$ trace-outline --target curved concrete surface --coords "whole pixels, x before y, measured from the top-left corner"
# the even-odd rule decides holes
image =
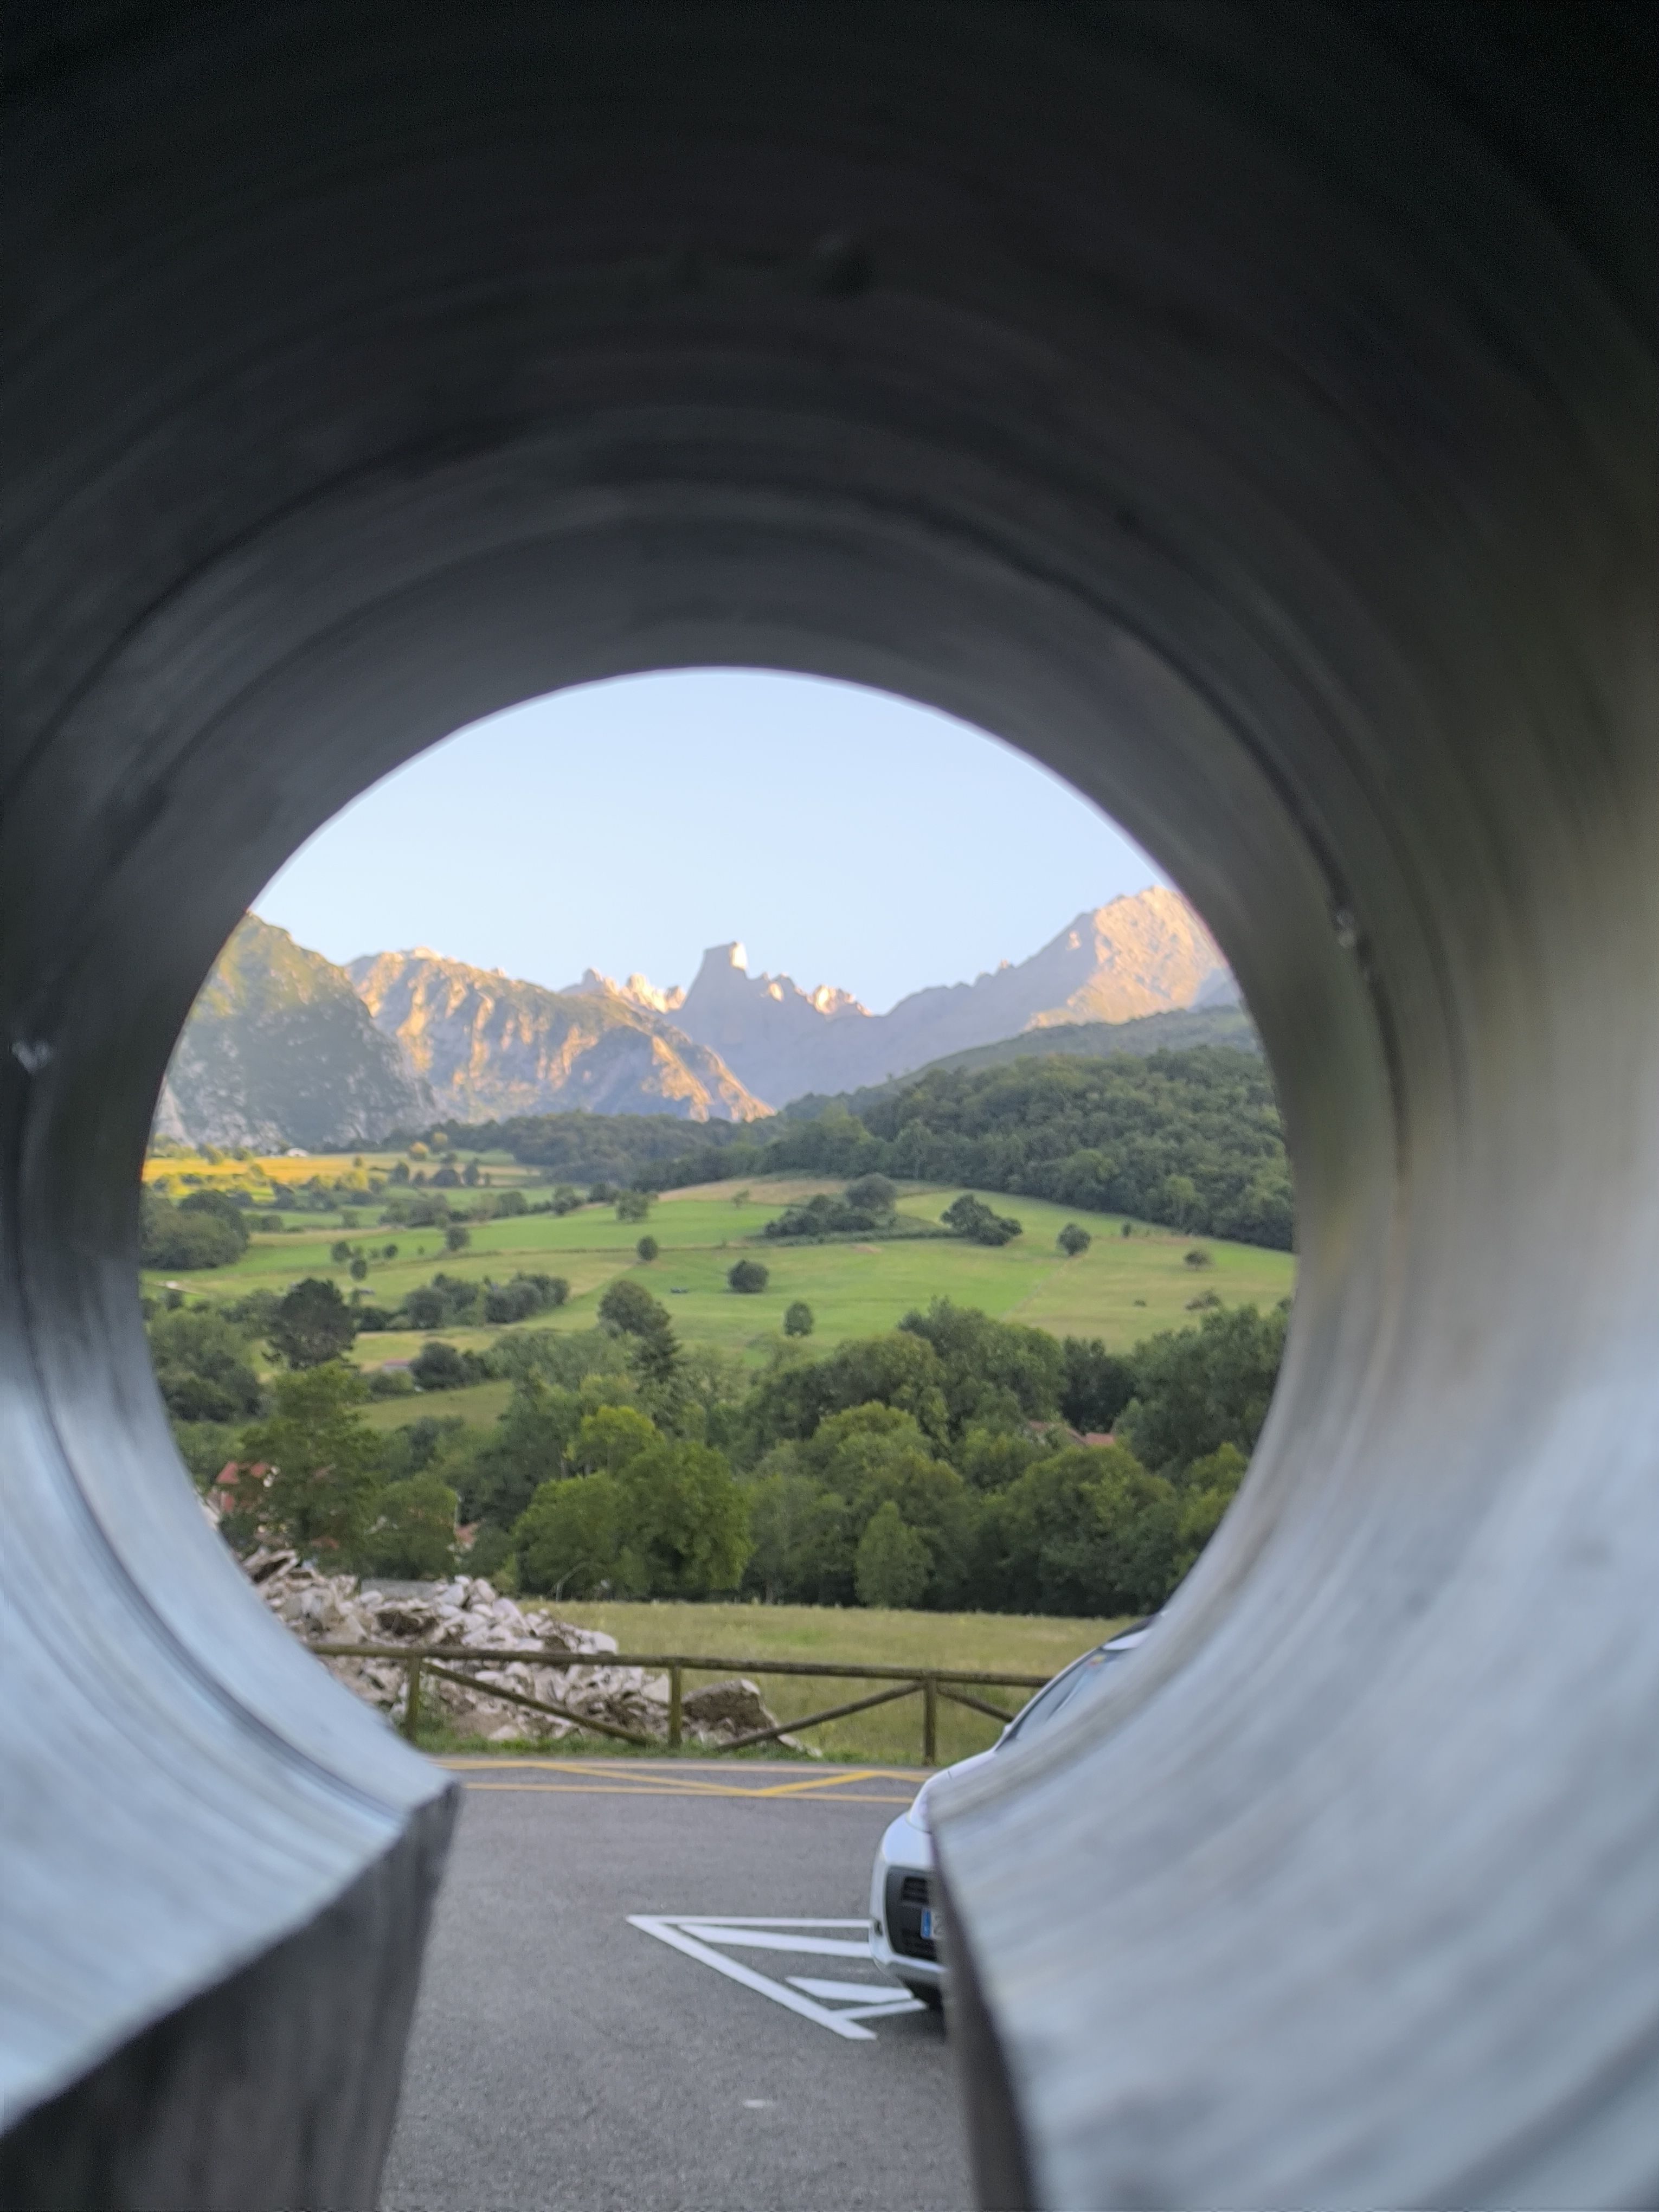
[[[1658,1249],[1651,46],[1638,10],[1005,5],[101,6],[14,21],[5,224],[18,273],[6,360],[8,669],[0,824],[0,1430],[13,1653],[3,1730],[22,1949],[5,1998],[10,2169],[39,2201],[153,2204],[161,2173],[194,2205],[368,2202],[447,1808],[434,1783],[264,1620],[199,1523],[150,1386],[132,1290],[135,1186],[152,1099],[191,997],[246,902],[300,840],[374,777],[475,714],[556,685],[638,668],[722,661],[824,672],[931,700],[1024,746],[1117,815],[1198,900],[1244,982],[1280,1079],[1298,1179],[1302,1287],[1281,1391],[1242,1504],[1116,1700],[963,1796],[942,1844],[983,2033],[973,2094],[987,2195],[1056,2205],[1627,2203],[1659,2183],[1659,1797],[1649,1733],[1659,1675],[1654,1251]],[[239,1993],[271,2027],[271,2063],[235,2075],[241,2129],[204,2125],[227,2063],[204,2021]],[[63,2165],[51,2100],[101,2144],[96,2183]]]

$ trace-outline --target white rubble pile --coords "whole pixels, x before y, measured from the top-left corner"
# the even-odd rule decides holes
[[[389,1596],[349,1576],[327,1576],[292,1551],[261,1547],[242,1561],[244,1569],[267,1604],[307,1644],[365,1644],[428,1650],[441,1664],[444,1653],[537,1649],[545,1656],[464,1668],[469,1687],[422,1669],[422,1711],[446,1721],[458,1733],[495,1741],[556,1739],[579,1733],[582,1717],[665,1741],[668,1734],[669,1679],[632,1667],[568,1668],[559,1659],[617,1651],[615,1638],[543,1614],[526,1613],[482,1578],[459,1576],[428,1597]],[[752,1682],[731,1681],[692,1692],[684,1699],[684,1735],[687,1741],[717,1745],[775,1723]],[[404,1717],[409,1674],[397,1660],[333,1656],[323,1662],[340,1681],[398,1723]],[[488,1695],[491,1686],[566,1708],[578,1720],[567,1720]]]

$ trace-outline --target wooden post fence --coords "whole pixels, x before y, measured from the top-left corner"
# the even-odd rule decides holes
[[[388,1660],[404,1666],[409,1680],[402,1730],[412,1744],[418,1738],[424,1677],[462,1684],[490,1697],[566,1721],[578,1729],[652,1748],[659,1740],[560,1704],[493,1683],[476,1684],[457,1669],[526,1663],[566,1672],[626,1667],[666,1674],[670,1683],[666,1748],[678,1751],[684,1741],[684,1675],[688,1670],[709,1674],[872,1680],[887,1686],[866,1697],[740,1735],[723,1747],[735,1751],[917,1695],[922,1701],[922,1764],[938,1765],[939,1701],[945,1699],[1006,1724],[1015,1716],[974,1692],[989,1687],[1036,1691],[1053,1677],[992,1670],[915,1669],[880,1664],[769,1660],[690,1655],[571,1654],[539,1646],[495,1650],[317,1643],[307,1646],[318,1656]]]

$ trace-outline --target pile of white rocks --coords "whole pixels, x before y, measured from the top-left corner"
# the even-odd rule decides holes
[[[388,1595],[349,1576],[328,1576],[290,1550],[262,1547],[243,1559],[244,1569],[264,1601],[307,1644],[356,1644],[422,1650],[441,1665],[447,1653],[535,1651],[537,1656],[464,1666],[465,1683],[422,1669],[422,1709],[459,1734],[496,1742],[550,1740],[580,1734],[583,1718],[658,1740],[667,1739],[669,1678],[631,1667],[571,1667],[561,1662],[617,1651],[615,1638],[538,1613],[526,1613],[481,1577],[459,1577],[421,1595]],[[753,1681],[732,1680],[690,1692],[683,1702],[683,1734],[690,1741],[717,1745],[776,1723]],[[323,1662],[339,1680],[397,1723],[405,1717],[409,1670],[396,1660],[325,1656]],[[566,1708],[569,1720],[489,1694],[492,1687]]]

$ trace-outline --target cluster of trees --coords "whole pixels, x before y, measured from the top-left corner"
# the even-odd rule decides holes
[[[1282,1350],[1285,1310],[1217,1308],[1194,1329],[1160,1334],[1120,1358],[1095,1340],[1063,1340],[940,1300],[891,1330],[811,1358],[796,1336],[757,1381],[736,1358],[680,1345],[667,1311],[635,1280],[610,1285],[592,1332],[512,1331],[481,1358],[434,1343],[421,1358],[469,1380],[475,1366],[514,1382],[508,1409],[490,1428],[430,1416],[381,1437],[362,1417],[368,1383],[343,1361],[351,1316],[331,1285],[303,1285],[257,1312],[159,1311],[149,1322],[159,1380],[181,1437],[210,1430],[215,1449],[193,1457],[203,1479],[236,1461],[228,1534],[239,1541],[273,1531],[330,1560],[374,1573],[440,1573],[454,1561],[457,1520],[475,1528],[470,1565],[533,1592],[694,1596],[741,1590],[770,1601],[1113,1614],[1156,1607],[1198,1555],[1237,1487],[1264,1419]],[[251,1347],[260,1333],[287,1369],[262,1395]]]
[[[999,1214],[969,1193],[964,1193],[949,1206],[941,1216],[942,1222],[957,1236],[983,1245],[1000,1247],[1023,1234],[1023,1225],[1016,1218]]]
[[[140,1264],[147,1268],[180,1271],[234,1264],[246,1250],[251,1237],[243,1210],[221,1193],[205,1188],[191,1191],[179,1204],[146,1187],[140,1194]]]
[[[885,1176],[870,1174],[850,1181],[841,1195],[820,1194],[801,1205],[793,1206],[764,1224],[763,1234],[770,1239],[822,1240],[836,1237],[889,1234],[895,1226],[897,1187]]]
[[[428,1133],[441,1138],[453,1149],[506,1152],[522,1164],[541,1168],[572,1184],[611,1183],[631,1186],[642,1167],[679,1157],[686,1148],[687,1125],[682,1118],[665,1115],[596,1115],[577,1110],[470,1124],[451,1120]],[[710,1152],[745,1142],[750,1125],[712,1121],[700,1127],[700,1140]]]
[[[386,1188],[380,1219],[383,1224],[411,1229],[440,1228],[456,1221],[478,1222],[558,1210],[551,1200],[532,1203],[519,1188],[475,1192],[464,1200],[452,1196],[449,1190],[434,1187],[424,1188],[392,1184]],[[459,1182],[451,1188],[459,1191]]]
[[[369,1333],[405,1328],[426,1331],[448,1327],[514,1325],[566,1304],[571,1291],[568,1279],[540,1273],[516,1273],[506,1281],[465,1279],[440,1270],[428,1283],[410,1289],[396,1309],[365,1304],[353,1310],[356,1328]]]
[[[1030,1195],[1080,1209],[1124,1213],[1177,1229],[1289,1250],[1292,1234],[1291,1190],[1281,1126],[1265,1064],[1255,1054],[1223,1047],[1203,1047],[1096,1061],[1053,1055],[977,1071],[939,1069],[879,1096],[861,1097],[861,1115],[833,1102],[810,1120],[791,1113],[766,1126],[775,1133],[759,1142],[752,1128],[712,1152],[704,1142],[677,1159],[641,1168],[639,1179],[663,1189],[720,1177],[789,1172],[857,1177],[874,1173]]]

